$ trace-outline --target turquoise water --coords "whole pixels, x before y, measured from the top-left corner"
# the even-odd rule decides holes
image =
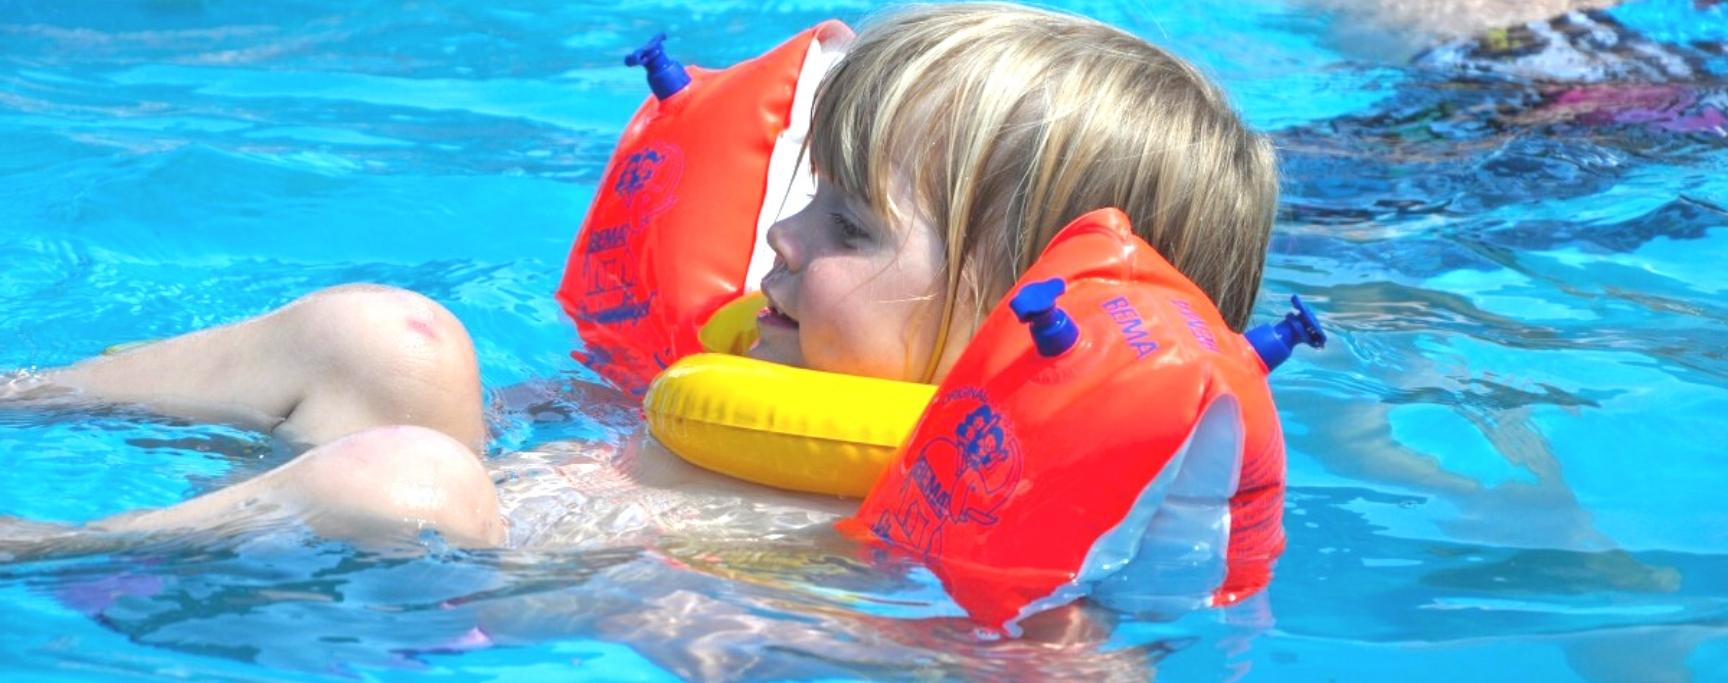
[[[1260,313],[1273,316],[1285,292],[1299,292],[1326,315],[1336,341],[1323,352],[1298,355],[1274,380],[1290,442],[1289,548],[1263,598],[1162,623],[1094,614],[1096,636],[1065,648],[980,640],[948,620],[914,618],[947,609],[922,583],[856,563],[848,549],[808,545],[627,548],[603,552],[469,553],[438,549],[424,558],[386,557],[286,535],[0,567],[0,654],[14,678],[389,679],[435,674],[447,680],[913,677],[1316,680],[1719,680],[1728,679],[1728,466],[1728,343],[1728,142],[1718,133],[1575,121],[1542,106],[1553,91],[1523,83],[1466,82],[1343,51],[1328,19],[1273,0],[1062,3],[1176,49],[1219,77],[1254,123],[1273,132],[1283,155],[1285,194]],[[420,290],[454,310],[474,334],[487,388],[586,376],[566,355],[575,337],[551,297],[574,228],[619,130],[644,91],[617,56],[661,29],[686,61],[717,66],[748,56],[827,16],[855,22],[871,8],[857,2],[711,3],[367,2],[0,2],[0,364],[0,369],[62,365],[124,340],[155,338],[259,314],[318,287],[361,280]],[[70,522],[174,502],[281,462],[261,435],[127,414],[0,413],[0,514]],[[499,396],[494,453],[556,438],[604,438],[629,425],[574,405],[550,420]],[[1689,0],[1649,0],[1616,11],[1627,24],[1671,42],[1728,36],[1728,10],[1692,12]],[[489,648],[462,645],[477,622],[499,641]],[[1722,99],[1721,80],[1682,86]]]

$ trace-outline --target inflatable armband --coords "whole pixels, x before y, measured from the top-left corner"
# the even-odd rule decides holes
[[[622,389],[640,396],[650,378],[679,357],[699,350],[697,328],[717,307],[741,295],[773,262],[764,244],[766,228],[783,215],[799,210],[812,192],[801,152],[815,87],[852,33],[842,24],[831,20],[805,31],[767,53],[724,70],[687,69],[664,55],[657,38],[626,61],[647,68],[654,95],[643,103],[623,133],[569,257],[557,298],[575,323],[587,349],[577,358]]]
[[[907,443],[842,531],[899,549],[921,559],[979,624],[1014,634],[1021,617],[1087,595],[1111,607],[1134,612],[1165,612],[1235,601],[1267,584],[1272,563],[1282,549],[1283,442],[1265,376],[1292,344],[1321,339],[1308,317],[1254,335],[1272,356],[1263,361],[1253,345],[1227,327],[1207,296],[1133,233],[1123,213],[1109,208],[1084,215],[1057,235],[1018,284],[1012,302],[994,309],[938,389]]]

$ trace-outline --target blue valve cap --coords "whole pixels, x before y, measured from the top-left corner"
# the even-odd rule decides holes
[[[1028,324],[1036,347],[1042,357],[1057,357],[1074,346],[1078,339],[1079,328],[1062,309],[1056,306],[1056,299],[1065,292],[1065,283],[1060,277],[1027,284],[1010,300],[1010,306],[1019,321]]]
[[[1256,351],[1269,371],[1275,369],[1289,357],[1296,346],[1306,344],[1315,348],[1323,348],[1326,341],[1326,335],[1317,318],[1298,296],[1292,295],[1291,302],[1294,310],[1286,315],[1281,322],[1254,327],[1243,335]]]
[[[640,48],[626,56],[625,61],[626,66],[642,66],[646,69],[648,81],[653,92],[658,99],[665,100],[690,85],[691,79],[683,64],[665,55],[663,44],[666,37],[664,32],[656,35]]]

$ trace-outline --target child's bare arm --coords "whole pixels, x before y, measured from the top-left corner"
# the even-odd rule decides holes
[[[0,519],[0,562],[117,551],[182,537],[200,542],[227,535],[249,533],[279,523],[297,524],[321,536],[375,546],[417,542],[421,531],[436,531],[453,545],[475,547],[499,546],[505,542],[505,528],[492,480],[477,457],[464,445],[439,432],[419,427],[398,426],[365,430],[318,447],[281,466],[252,479],[164,508],[124,513],[77,527]]]

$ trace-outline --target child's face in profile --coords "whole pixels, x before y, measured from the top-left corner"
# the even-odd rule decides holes
[[[910,381],[922,380],[937,335],[945,281],[942,276],[943,250],[939,236],[928,222],[913,218],[893,226],[868,209],[863,200],[829,183],[819,182],[816,195],[806,209],[772,226],[767,241],[777,256],[774,268],[761,282],[771,306],[758,320],[761,341],[747,355],[760,359],[823,371]]]

